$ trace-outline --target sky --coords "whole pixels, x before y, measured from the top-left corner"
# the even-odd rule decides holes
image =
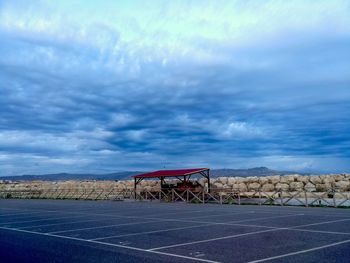
[[[116,1],[64,0],[60,1],[0,0],[0,175],[7,175],[55,173],[61,172],[88,173],[103,173],[127,170],[150,170],[191,167],[230,168],[246,168],[262,166],[284,170],[322,172],[350,172],[350,0],[284,0],[268,1],[252,0],[182,1],[134,0]]]

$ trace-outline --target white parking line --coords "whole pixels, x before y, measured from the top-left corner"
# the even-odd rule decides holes
[[[288,217],[301,216],[305,214],[291,214],[293,215],[288,215],[276,216],[272,216],[259,218],[245,219],[240,220],[236,221],[229,221],[230,223],[239,222],[245,222],[250,221],[263,220],[267,219],[282,218]],[[199,218],[201,217],[198,217],[194,218],[188,218],[190,219],[194,219]]]
[[[350,239],[346,240],[329,244],[321,246],[303,250],[290,253],[283,254],[276,256],[266,258],[252,261],[248,262],[249,263],[254,263],[263,262],[286,257],[296,255],[305,253],[320,250],[326,248],[335,246],[343,244],[348,243],[350,242]]]
[[[267,230],[257,231],[242,234],[234,235],[227,236],[209,239],[202,240],[184,243],[182,243],[166,246],[153,248],[148,250],[154,251],[152,250],[157,250],[169,248],[182,246],[187,245],[191,245],[196,244],[203,243],[220,240],[227,239],[244,236],[269,232],[281,230],[292,230],[296,231],[300,230],[295,228],[300,227],[304,227],[318,225],[343,221],[350,220],[350,219],[342,219],[340,220],[335,220],[310,224],[301,225],[292,227],[278,228],[272,228]]]
[[[155,221],[151,221],[147,222],[141,221],[143,222],[124,223],[120,224],[109,225],[103,226],[92,227],[76,229],[67,230],[51,232],[48,232],[48,234],[52,234],[63,233],[79,231],[88,230],[96,229],[107,228],[119,226],[134,225],[140,224],[144,224],[155,223]]]
[[[199,210],[194,210],[192,211],[182,211],[184,212],[179,211],[175,212],[161,213],[153,213],[150,215],[155,216],[161,216],[172,215],[176,214],[176,215],[180,214],[197,213],[201,212],[205,212],[207,211]],[[137,215],[132,215],[132,214],[130,215],[124,215],[127,216],[139,216],[136,214]],[[147,216],[147,214],[145,215],[141,215],[143,216]]]
[[[297,229],[300,227],[305,227],[319,225],[331,223],[342,222],[342,221],[346,221],[350,220],[350,218],[348,219],[342,219],[329,221],[325,221],[316,223],[312,223],[308,224],[298,225],[290,227],[282,228],[284,229],[302,230],[305,230],[303,229]],[[240,226],[253,227],[257,227],[274,228],[281,228],[281,227],[264,226],[258,225],[253,225],[237,224],[238,222],[238,220],[235,224],[235,222],[227,223],[223,223],[221,224],[228,225],[235,225]],[[316,231],[318,230],[313,230]]]
[[[44,209],[36,210],[31,209],[26,211],[34,211],[37,213],[43,212],[47,212],[69,214],[81,214],[97,216],[117,217],[120,218],[145,218],[145,216],[149,216],[144,214],[140,215],[119,215],[100,213],[102,212],[96,213],[91,213],[85,212],[84,213],[85,209],[81,211],[77,210],[78,211],[72,211],[52,210],[42,210]],[[204,210],[190,211],[178,212],[174,212],[155,214],[153,212],[152,216],[157,216],[186,213],[208,212],[214,212],[212,213],[221,212],[216,209],[217,210]],[[276,211],[258,211],[252,210],[248,211],[236,210],[233,212],[231,211],[227,212],[227,216],[228,215],[232,214],[247,213],[269,213],[273,214],[274,213],[279,213]],[[138,208],[134,207],[132,208],[126,210],[133,210]],[[15,210],[19,210],[23,211],[23,209],[17,209]],[[123,207],[123,212],[125,212],[124,209]],[[90,210],[86,210],[86,211],[90,211],[91,209]]]
[[[258,209],[258,207],[254,210],[257,212],[279,213],[283,212],[284,214],[287,213],[293,214],[296,213],[305,213],[305,215],[314,216],[336,217],[338,216],[350,218],[350,213],[345,211],[342,213],[336,212],[334,208],[321,208],[324,210],[328,210],[333,214],[327,214],[327,215],[318,213],[320,212],[318,207],[292,207],[294,208],[283,206],[278,206],[280,207],[276,207],[276,210],[266,209]],[[285,209],[289,209],[286,212]],[[263,207],[267,207],[269,206],[265,206]]]
[[[305,227],[319,225],[331,223],[333,223],[345,221],[349,221],[350,219],[350,218],[346,218],[348,219],[343,219],[335,220],[320,222],[316,223],[312,223],[303,225],[295,226],[293,228],[301,227]]]
[[[0,226],[3,225],[9,224],[9,223],[22,221],[23,223],[23,221],[36,220],[42,218],[44,218],[42,217],[46,215],[27,215],[29,216],[25,216],[20,218],[0,218]]]
[[[116,218],[124,218],[143,219],[148,219],[144,217],[146,216],[145,215],[133,216],[122,215],[118,215],[99,213],[91,213],[75,211],[66,211],[48,210],[38,210],[40,211],[34,210],[37,212],[59,212],[65,214],[78,214],[96,216],[102,216]],[[180,212],[173,212],[169,213],[157,214],[152,214],[152,216],[159,216],[169,214],[177,214]],[[152,219],[159,219],[161,218],[149,218]],[[163,220],[168,220],[166,219],[161,219]]]
[[[107,213],[111,212],[114,213],[116,212],[115,208],[114,210],[111,208],[106,208],[94,207],[90,207],[92,208],[88,208],[73,210],[76,212],[89,212],[93,209],[98,209],[98,212],[101,213]],[[118,210],[122,210],[123,213],[131,211],[134,212],[138,209],[134,207],[122,207],[122,208]],[[146,206],[145,208],[147,208]]]
[[[204,259],[196,258],[180,255],[169,253],[157,251],[151,251],[144,249],[129,246],[121,245],[114,244],[105,242],[90,240],[83,239],[79,238],[64,236],[47,233],[43,233],[32,231],[25,230],[0,227],[0,229],[3,229],[13,231],[22,232],[26,233],[39,235],[51,237],[66,239],[97,244],[127,249],[132,250],[134,250],[147,253],[151,253],[168,256],[174,257],[191,260],[196,261],[212,263],[219,263],[218,261],[208,260]]]
[[[0,217],[13,216],[18,216],[32,214],[41,213],[43,212],[39,212],[38,211],[34,212],[20,212],[16,213],[4,214],[0,215]]]
[[[114,238],[121,237],[132,236],[146,234],[160,233],[165,232],[180,230],[195,228],[206,226],[210,226],[212,224],[202,224],[204,225],[200,225],[184,227],[173,228],[162,230],[149,231],[134,233],[121,235],[117,235],[105,237],[96,238],[92,239],[88,239],[91,240],[98,240]]]
[[[222,211],[212,210],[192,210],[190,211],[182,211],[163,213],[152,213],[151,215],[152,217],[157,216],[177,215],[182,214],[201,213],[217,213]],[[235,212],[230,211],[220,215],[223,216],[236,214],[249,213],[253,213],[256,211],[243,211],[245,212],[237,211],[233,211]],[[146,217],[149,215],[145,214],[140,215],[136,214],[132,215],[134,214],[129,215],[125,214],[127,215],[120,215],[123,216],[140,216],[144,217],[145,215]],[[197,217],[199,218],[203,216],[201,216]],[[203,217],[208,217],[206,216],[208,215],[204,216]],[[209,215],[212,216],[214,215]],[[174,210],[173,208],[172,210]],[[220,216],[219,214],[218,216]],[[195,218],[197,218],[196,216]]]
[[[130,216],[118,215],[114,215],[99,213],[89,213],[85,212],[71,211],[65,211],[49,210],[41,210],[39,211],[35,210],[38,212],[45,212],[52,213],[50,212],[56,213],[54,212],[59,213],[57,212],[64,214],[79,214],[83,215],[98,216],[103,216],[115,218],[138,218],[143,219],[143,217],[137,216]]]
[[[89,220],[84,220],[68,222],[64,222],[48,224],[38,225],[34,225],[22,227],[15,227],[18,229],[22,229],[31,228],[36,227],[34,228],[40,227],[38,228],[43,227],[52,226],[63,225],[70,224],[83,223],[97,221],[95,222],[99,222],[102,220],[91,219]]]
[[[275,227],[267,226],[255,225],[251,225],[235,224],[239,222],[244,222],[244,220],[240,221],[219,222],[201,221],[192,220],[178,219],[170,219],[168,220],[181,222],[198,223],[210,223],[220,225],[234,225],[252,227],[258,227],[273,228],[277,228]],[[346,219],[341,219],[329,221],[322,222],[309,224],[305,225],[301,225],[293,226],[293,228],[296,227],[312,226],[314,225],[330,223],[337,222],[346,221],[350,220],[350,218],[344,218]],[[153,219],[151,218],[146,218],[149,219]],[[255,219],[258,220],[260,219]]]
[[[282,230],[277,228],[276,229],[272,229],[257,231],[240,234],[238,234],[227,236],[209,239],[197,241],[183,243],[166,246],[158,247],[150,249],[147,250],[150,251],[154,251],[169,248],[177,247],[181,246],[197,244],[202,243],[210,242],[214,241],[227,239],[244,236],[253,235],[262,233],[275,231]]]
[[[147,219],[144,217],[138,216],[116,215],[105,214],[97,213],[90,213],[79,211],[71,211],[51,210],[47,210],[41,209],[39,210],[27,209],[28,212],[33,213],[51,212],[53,213],[58,212],[56,213],[76,214],[80,214],[98,216],[116,217],[119,218],[138,218]],[[292,211],[298,212],[302,211],[305,215],[312,216],[331,216],[329,215],[319,215],[309,213],[307,212],[312,212],[306,209],[314,209],[312,208],[301,208],[299,209],[295,209]],[[280,213],[276,210],[262,210],[258,209],[258,210],[249,211],[249,212],[262,213]],[[4,209],[18,210],[23,211],[23,209],[17,208],[6,208]],[[241,212],[236,210],[234,210],[236,211],[231,214],[236,214]],[[338,213],[339,216],[347,216],[341,213]],[[195,222],[205,223],[209,223],[204,221],[200,222],[201,221],[197,221]],[[127,210],[132,210],[136,208],[132,207]],[[211,210],[214,212],[219,212],[219,210]],[[173,219],[163,219],[164,221],[171,220]],[[278,207],[282,209],[288,207]],[[160,219],[158,218],[148,218],[151,219]],[[203,209],[203,212],[208,212],[209,210],[204,211]],[[179,207],[174,208],[179,210]],[[238,206],[237,206],[237,208],[242,208]],[[232,213],[228,212],[228,215]],[[344,218],[346,219],[350,219],[350,218]],[[192,212],[194,211],[190,211],[188,212]],[[197,211],[200,212],[200,210]],[[91,210],[86,210],[89,211]],[[34,212],[29,212],[32,211]],[[168,214],[170,213],[165,213]]]
[[[83,215],[78,215],[80,216],[69,216],[53,218],[39,219],[23,221],[15,221],[3,223],[0,223],[0,225],[4,225],[5,226],[11,224],[28,223],[44,221],[56,220],[61,219],[74,218],[83,217]]]
[[[162,230],[151,231],[141,232],[129,234],[122,235],[108,236],[96,238],[90,240],[99,240],[113,238],[119,237],[132,236],[145,234],[149,234],[156,233],[173,231],[177,230],[186,229],[197,228],[203,226],[208,226],[217,225],[221,223],[212,222],[214,223],[208,223],[199,225],[184,227],[177,228],[173,228]],[[234,221],[230,223],[238,222],[255,221],[257,220],[270,218],[272,217],[268,217],[266,218],[258,218]],[[268,227],[260,226],[260,227],[272,229],[276,229],[278,227]],[[290,215],[286,216],[277,216],[280,217],[284,217],[299,216],[297,215]],[[249,226],[251,225],[247,225],[245,226]],[[303,215],[301,214],[300,214],[298,215]],[[234,226],[233,223],[232,226]]]
[[[250,211],[246,212],[241,212],[221,214],[214,214],[202,216],[199,216],[187,218],[178,218],[181,219],[196,219],[200,218],[215,217],[223,217],[233,215],[250,214],[256,213],[254,212],[256,211]]]
[[[34,215],[44,213],[42,214],[49,213],[60,213],[57,211],[30,211],[26,212],[21,212],[17,213],[9,214],[0,215],[1,216],[5,216],[3,217],[10,216],[14,216],[12,217],[19,216]]]
[[[324,234],[328,234],[345,235],[350,235],[350,233],[346,232],[325,231],[322,230],[298,229],[298,227],[305,227],[309,226],[325,224],[329,223],[338,222],[338,220],[333,221],[329,221],[318,223],[310,224],[306,225],[302,225],[291,227],[286,228],[276,227],[267,226],[255,225],[250,225],[235,223],[229,224],[223,223],[223,225],[241,226],[246,227],[252,227],[263,228],[276,229],[289,230],[303,232],[308,232]],[[346,219],[349,220],[350,220],[350,219]],[[340,220],[343,221],[345,220]]]
[[[309,232],[314,233],[327,234],[344,235],[350,235],[350,233],[344,232],[327,231],[319,230],[302,229],[298,229],[291,228],[287,230],[290,230],[302,232]]]
[[[158,218],[148,217],[136,216],[114,215],[95,213],[75,212],[69,211],[61,212],[63,211],[51,210],[41,210],[37,212],[60,212],[68,214],[80,214],[84,215],[101,216],[115,218],[129,218],[146,220],[155,220],[160,222],[163,221],[165,222],[170,221],[184,222],[195,223],[207,224],[220,225],[240,225],[238,224],[232,224],[233,222],[222,223],[218,223],[207,221],[200,221],[187,219],[174,219]],[[271,228],[276,229],[273,227],[262,226],[252,225],[242,225],[240,226],[253,227]],[[266,212],[267,213],[275,213],[278,211],[255,211],[258,213]],[[341,219],[340,221],[346,220],[350,220],[350,218],[345,218],[347,219]],[[304,211],[304,209],[297,209],[299,210],[303,210],[304,213],[306,209],[306,207]],[[24,211],[21,209],[17,209],[15,210],[20,210]],[[313,216],[311,213],[311,215],[307,214],[309,216]],[[236,213],[237,211],[233,212]],[[130,208],[133,209],[135,208]],[[337,219],[336,222],[338,221]]]

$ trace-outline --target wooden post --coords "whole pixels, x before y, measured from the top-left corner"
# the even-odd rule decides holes
[[[207,177],[208,189],[208,193],[210,193],[210,170],[207,170]]]
[[[305,205],[307,208],[308,206],[308,201],[307,192],[304,188]]]
[[[134,179],[134,197],[135,201],[137,196],[136,195],[136,190],[137,180],[135,176]]]

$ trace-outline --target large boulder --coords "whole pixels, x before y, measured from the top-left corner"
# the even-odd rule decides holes
[[[248,189],[251,190],[258,190],[259,189],[261,185],[258,183],[255,182],[253,183],[248,184]]]
[[[217,178],[211,178],[210,181],[211,184],[213,184],[217,182],[219,182]]]
[[[224,185],[227,184],[228,180],[228,178],[226,177],[219,177],[218,176],[217,181]]]
[[[299,175],[290,174],[292,175],[287,175],[282,177],[284,178],[290,183],[295,181],[295,180],[298,176]]]
[[[268,177],[264,176],[265,177],[260,177],[259,180],[260,185],[267,184],[269,181]]]
[[[236,182],[235,178],[231,177],[230,176],[227,180],[227,184],[230,186],[233,186]]]
[[[326,192],[331,189],[332,189],[332,186],[329,184],[316,184],[315,187],[316,187],[316,191],[319,192]]]
[[[234,177],[237,184],[238,183],[243,183],[247,180],[245,178],[239,177]]]
[[[269,176],[268,178],[270,183],[274,184],[274,185],[280,182],[280,176]]]
[[[316,189],[315,185],[309,182],[310,183],[305,184],[304,189],[307,191],[311,192],[315,192],[316,190]]]
[[[300,190],[304,188],[304,183],[302,182],[291,182],[290,185],[290,189],[293,190]]]
[[[262,185],[261,190],[261,191],[266,192],[273,192],[275,190],[275,186],[273,184],[269,183]]]
[[[315,185],[317,184],[321,184],[322,182],[321,178],[318,176],[310,176],[309,181]]]
[[[232,189],[235,191],[238,191],[239,189],[239,184],[236,183],[232,185]]]
[[[336,182],[341,181],[345,178],[342,174],[338,174],[333,176]]]
[[[246,178],[246,182],[251,183],[258,183],[259,181],[259,177],[255,176],[250,176],[252,177],[248,177]]]
[[[335,183],[335,187],[342,191],[345,191],[350,190],[350,181],[348,181],[342,180],[344,181],[339,181]]]
[[[283,183],[288,184],[289,182],[287,178],[285,177],[287,176],[281,176],[280,179],[279,183]]]
[[[201,178],[197,181],[203,186],[207,183],[207,179],[205,178]]]
[[[125,186],[128,188],[132,188],[134,186],[134,182],[130,180],[126,180],[128,181],[125,181]]]
[[[215,182],[213,185],[214,188],[221,189],[223,188],[223,184],[218,182]]]
[[[346,192],[338,193],[336,192],[334,195],[335,198],[338,199],[342,199],[346,198],[350,199],[350,192]]]
[[[300,176],[295,179],[299,182],[304,182],[302,183],[307,184],[309,181],[309,177],[307,176]]]
[[[289,184],[285,183],[277,183],[275,186],[276,190],[288,190],[289,188]]]
[[[239,183],[238,186],[238,190],[242,192],[247,191],[247,187],[246,184],[242,183]]]
[[[334,177],[328,176],[324,176],[326,177],[320,178],[322,179],[322,183],[327,184],[334,185],[335,181]]]

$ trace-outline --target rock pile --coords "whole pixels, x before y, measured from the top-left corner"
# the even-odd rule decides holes
[[[304,189],[311,192],[325,192],[331,189],[336,189],[340,191],[350,191],[350,174],[340,174],[318,175],[304,176],[296,174],[290,174],[292,175],[278,176],[252,177],[225,177],[211,178],[211,189],[231,189],[238,190],[242,192],[247,191],[252,191],[260,190],[264,192],[271,192],[279,190],[292,191]],[[134,186],[134,180],[123,180],[121,181],[67,181],[51,182],[43,181],[21,182],[6,184],[0,184],[0,189],[11,190],[20,190],[53,189],[76,189],[77,191],[87,189],[101,189],[132,190]],[[138,189],[143,189],[153,191],[160,190],[160,180],[144,180],[138,185]],[[203,185],[207,184],[206,179],[203,178],[198,181]],[[175,180],[171,182],[175,184]]]
[[[236,189],[242,191],[259,190],[267,192],[272,192],[278,190],[288,190],[292,191],[304,189],[313,192],[325,192],[331,189],[337,189],[343,191],[350,191],[350,174],[318,175],[304,176],[296,174],[281,176],[251,177],[244,178],[240,177],[221,177],[212,180],[212,187],[220,189]]]

